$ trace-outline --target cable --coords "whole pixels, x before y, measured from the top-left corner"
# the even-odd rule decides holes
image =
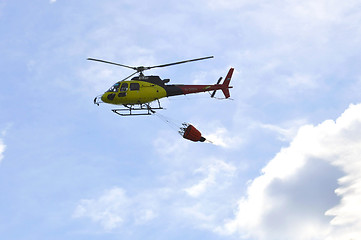
[[[157,112],[156,111],[153,115],[157,116],[160,120],[164,122],[173,129],[176,129],[174,130],[178,131],[181,125],[182,124],[178,124],[173,120],[172,120],[168,117],[166,117],[163,115]]]

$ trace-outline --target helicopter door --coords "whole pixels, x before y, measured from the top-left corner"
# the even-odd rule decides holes
[[[138,83],[130,83],[130,90],[132,91],[136,90],[140,90],[140,84]]]
[[[128,83],[122,83],[122,84],[120,88],[120,93],[117,95],[120,97],[125,97],[126,95],[126,94],[128,87]]]
[[[132,82],[131,84],[130,82],[129,93],[128,97],[130,97],[133,101],[137,102],[141,102],[140,98],[140,94],[139,92],[140,88],[140,84],[138,83],[136,83]]]

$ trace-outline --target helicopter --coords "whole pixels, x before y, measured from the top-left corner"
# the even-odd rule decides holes
[[[165,64],[146,67],[142,66],[134,67],[117,63],[99,59],[91,58],[87,58],[87,60],[100,62],[128,68],[136,71],[122,80],[117,82],[104,93],[94,98],[94,104],[99,105],[100,103],[104,103],[123,106],[123,108],[116,109],[112,109],[113,112],[121,116],[148,115],[154,114],[156,110],[163,109],[159,101],[161,98],[204,92],[212,92],[210,97],[214,98],[217,90],[221,90],[223,93],[226,99],[230,97],[229,88],[233,88],[229,84],[233,74],[234,68],[230,68],[223,83],[220,84],[222,77],[219,78],[216,84],[212,85],[195,85],[173,84],[168,84],[171,79],[162,79],[158,76],[145,76],[142,72],[155,68],[167,67],[169,66],[208,59],[213,58],[213,56],[205,57],[187,60]],[[156,102],[156,106],[151,105]],[[140,74],[138,76],[132,77],[137,74]]]

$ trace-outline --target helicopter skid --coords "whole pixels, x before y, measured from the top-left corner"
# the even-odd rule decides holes
[[[137,107],[133,107],[136,105],[126,106],[125,104],[125,108],[116,109],[112,109],[113,112],[121,116],[132,116],[151,115],[155,113],[157,113],[153,110],[163,109],[163,106],[162,108],[158,99],[158,106],[156,107],[152,107],[148,104],[139,104],[139,106]]]

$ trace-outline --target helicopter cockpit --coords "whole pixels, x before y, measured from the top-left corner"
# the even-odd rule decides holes
[[[114,84],[107,92],[118,92],[120,85],[120,83],[118,82]]]
[[[119,82],[115,83],[109,90],[106,91],[109,92],[118,92],[119,90],[120,87],[120,92],[126,92],[128,89],[128,83],[122,83],[122,84]],[[132,89],[132,84],[134,83],[131,83],[131,87]],[[139,90],[139,89],[140,88],[136,89]],[[139,87],[139,84],[138,85]]]

